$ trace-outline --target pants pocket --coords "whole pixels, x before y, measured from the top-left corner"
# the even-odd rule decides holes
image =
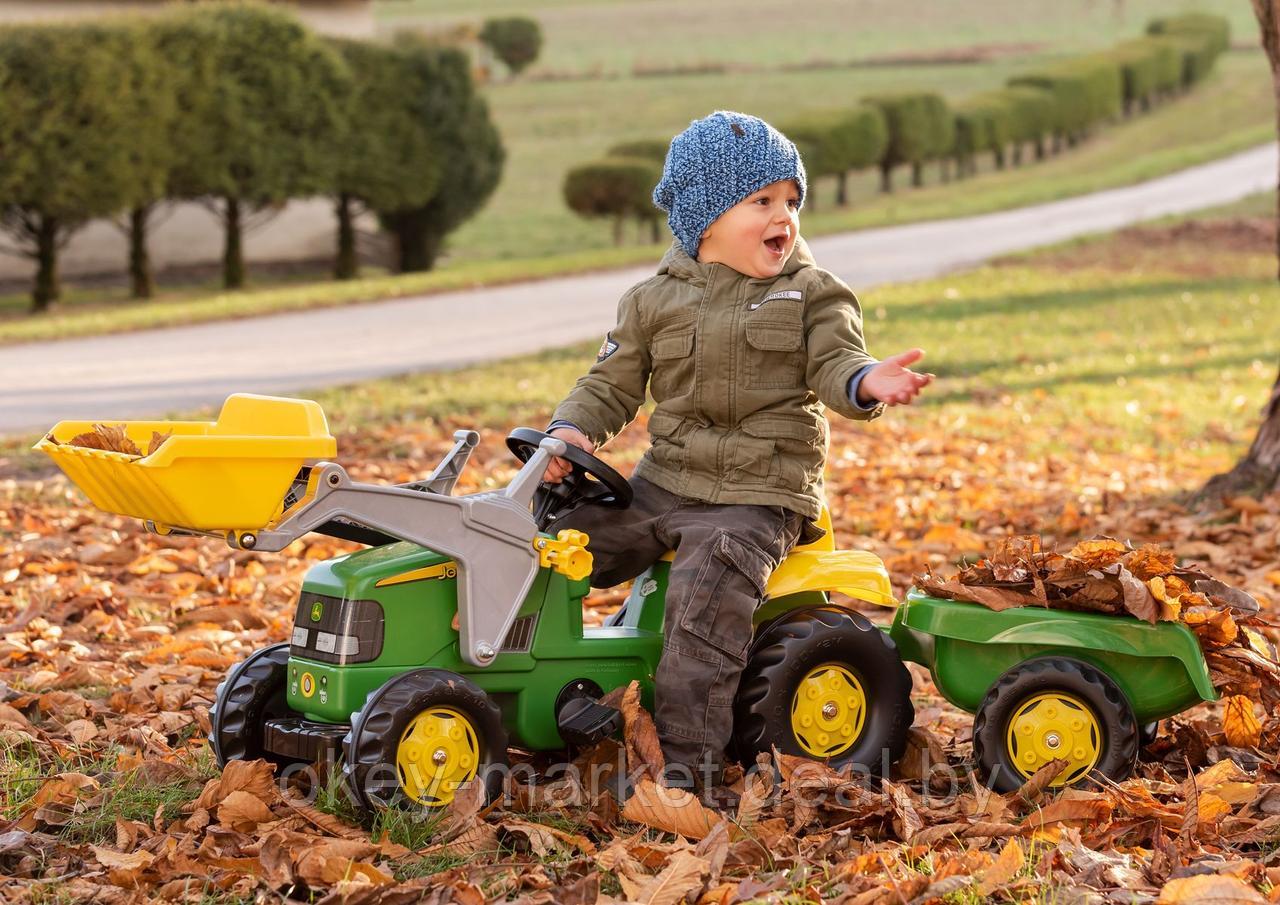
[[[765,585],[773,568],[773,561],[761,548],[721,532],[712,544],[693,585],[680,622],[681,628],[739,662],[744,662],[752,634],[752,615],[763,598]]]

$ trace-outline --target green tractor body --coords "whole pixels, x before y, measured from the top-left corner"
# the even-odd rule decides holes
[[[662,561],[636,581],[636,588],[649,590],[647,598],[635,593],[636,624],[584,628],[582,602],[590,587],[585,579],[574,581],[550,569],[541,569],[492,665],[479,669],[460,657],[459,634],[454,622],[457,611],[456,569],[449,558],[403,542],[359,551],[312,567],[303,584],[290,651],[287,698],[288,707],[310,721],[345,724],[363,706],[368,695],[399,674],[418,668],[434,667],[468,677],[499,703],[511,743],[530,750],[556,749],[566,745],[557,728],[555,706],[562,690],[583,679],[606,691],[638,680],[645,703],[651,706],[653,676],[662,648],[662,607],[668,564]],[[321,650],[318,646],[360,651],[352,656]]]

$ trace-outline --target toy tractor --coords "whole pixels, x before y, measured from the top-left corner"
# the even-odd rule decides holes
[[[603,694],[637,680],[646,706],[652,706],[653,677],[662,649],[663,609],[670,555],[636,579],[624,606],[602,627],[584,627],[583,608],[591,567],[587,536],[543,529],[583,501],[624,508],[632,498],[628,482],[601,460],[536,430],[515,429],[506,443],[523,465],[504,489],[454,497],[453,488],[479,436],[459,430],[453,447],[427,479],[393,486],[358,483],[329,458],[337,451],[321,409],[312,401],[243,395],[229,397],[216,422],[130,422],[124,430],[140,446],[156,431],[172,434],[145,458],[66,444],[91,424],[63,421],[40,444],[100,509],[144,519],[150,531],[211,534],[242,550],[277,551],[310,532],[361,542],[368,548],[314,565],[304,577],[290,641],[261,649],[231,669],[215,696],[211,742],[219,762],[265,757],[282,766],[338,759],[357,801],[371,809],[404,802],[435,808],[448,803],[459,784],[480,777],[490,797],[499,791],[510,745],[534,751],[592,744],[621,728],[620,711],[598,703]],[[858,613],[832,604],[828,591],[891,607],[894,602],[884,565],[874,554],[834,550],[830,530],[820,543],[795,549],[770,578],[735,705],[734,747],[748,761],[771,748],[828,761],[884,768],[902,754],[912,721],[911,680],[891,637]],[[540,483],[552,456],[567,458],[573,471],[559,486]]]
[[[337,452],[322,411],[315,402],[240,394],[229,397],[216,422],[130,422],[125,431],[140,446],[156,431],[171,435],[145,458],[66,444],[91,424],[63,421],[39,444],[101,509],[144,519],[150,531],[211,534],[242,550],[277,551],[310,532],[364,543],[368,548],[311,567],[303,581],[290,641],[259,650],[233,668],[216,693],[211,740],[219,762],[265,757],[282,766],[338,759],[356,799],[369,809],[405,802],[431,807],[446,805],[460,783],[481,777],[490,796],[498,793],[509,744],[534,751],[592,744],[619,729],[622,714],[598,700],[635,679],[652,708],[653,677],[662,648],[663,605],[671,554],[637,578],[624,605],[599,628],[582,624],[591,559],[585,534],[543,530],[584,501],[623,508],[631,502],[628,482],[601,460],[536,430],[516,428],[506,442],[523,466],[504,490],[451,495],[479,435],[460,430],[450,451],[426,480],[393,486],[357,483],[328,458]],[[1096,774],[1123,780],[1133,769],[1141,739],[1157,720],[1217,696],[1197,641],[1186,625],[1024,607],[1000,611],[912,592],[898,607],[881,560],[869,552],[835,551],[826,510],[823,540],[794,550],[769,579],[735,704],[734,751],[745,762],[770,749],[883,772],[903,753],[913,715],[906,659],[928,667],[942,696],[976,716],[973,747],[981,774],[998,790],[1012,790],[1056,758],[1068,762],[1054,785],[1080,784]],[[828,598],[831,591],[898,610],[885,631]],[[574,471],[559,486],[540,483],[552,455],[570,460]]]

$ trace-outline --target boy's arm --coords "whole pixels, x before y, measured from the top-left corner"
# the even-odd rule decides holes
[[[854,376],[862,377],[863,369],[878,362],[866,350],[863,338],[861,309],[854,292],[842,281],[830,273],[820,272],[811,289],[805,307],[805,328],[808,357],[806,380],[809,387],[828,408],[850,419],[871,420],[883,414],[885,407],[881,402],[866,408],[856,402]]]
[[[633,419],[644,400],[651,364],[638,303],[638,293],[635,287],[624,295],[619,304],[617,324],[608,334],[598,353],[596,362],[574,387],[553,413],[551,422],[569,422],[587,436],[597,448],[616,435]]]

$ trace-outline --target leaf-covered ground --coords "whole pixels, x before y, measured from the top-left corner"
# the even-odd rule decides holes
[[[294,599],[307,566],[348,547],[316,537],[275,555],[234,552],[209,539],[152,537],[135,523],[98,513],[59,478],[32,476],[30,463],[14,454],[0,497],[0,897],[36,902],[125,901],[576,902],[910,902],[1260,901],[1273,895],[1280,872],[1272,856],[1280,836],[1280,722],[1257,708],[1262,740],[1250,748],[1229,745],[1218,706],[1201,706],[1165,723],[1134,779],[1118,786],[1054,794],[1037,781],[1008,796],[989,793],[968,775],[972,719],[943,702],[924,671],[913,667],[917,718],[908,753],[888,782],[874,787],[809,762],[778,758],[779,781],[748,780],[738,809],[718,815],[644,783],[629,802],[616,801],[605,786],[549,781],[490,810],[464,794],[444,817],[426,822],[393,812],[361,825],[332,784],[313,801],[274,785],[263,763],[216,770],[203,736],[213,692],[228,666],[257,648],[288,637]],[[1204,227],[1190,235],[1167,227],[1082,245],[964,277],[877,292],[864,299],[874,352],[920,337],[940,375],[933,401],[864,426],[835,420],[827,487],[840,547],[872,550],[884,558],[900,595],[925,568],[947,575],[1012,534],[1035,534],[1060,549],[1095,533],[1170,549],[1179,559],[1255,596],[1271,616],[1280,597],[1280,499],[1229,499],[1196,516],[1176,502],[1244,449],[1275,370],[1278,301],[1262,239],[1242,241],[1233,230]],[[456,427],[481,425],[483,440],[458,492],[506,483],[516,466],[500,442],[506,427],[542,421],[584,356],[552,355],[483,370],[364,387],[324,396],[343,462],[361,479],[404,481],[430,470]],[[643,422],[605,451],[626,472],[644,446]],[[630,706],[627,747],[635,767],[652,727]],[[601,620],[618,596],[597,595],[587,619]],[[615,754],[606,746],[579,756],[601,763]]]

